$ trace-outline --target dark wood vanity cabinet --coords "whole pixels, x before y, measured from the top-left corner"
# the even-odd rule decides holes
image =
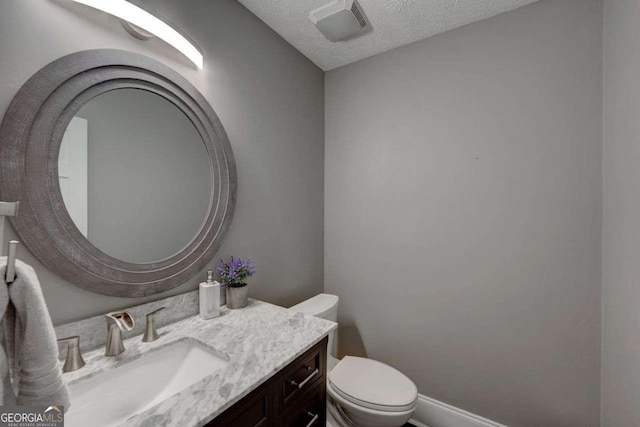
[[[265,383],[206,425],[208,427],[318,427],[326,425],[326,378],[327,374],[326,359],[327,337],[321,341],[275,375]]]

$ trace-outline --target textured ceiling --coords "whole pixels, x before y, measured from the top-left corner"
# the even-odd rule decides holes
[[[309,12],[330,2],[333,0],[237,0],[261,19],[323,70],[329,70],[446,31],[508,11],[532,3],[538,0],[358,0],[373,30],[357,38],[341,42],[333,43],[326,40],[308,18]]]

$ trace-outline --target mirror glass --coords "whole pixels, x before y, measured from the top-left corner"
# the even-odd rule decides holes
[[[147,263],[161,260],[176,254],[195,237],[207,215],[212,193],[209,157],[201,137],[189,118],[171,102],[156,94],[145,90],[127,88],[110,91],[95,97],[80,109],[67,128],[59,151],[58,165],[60,188],[67,209],[76,226],[93,245],[114,258],[133,263]]]

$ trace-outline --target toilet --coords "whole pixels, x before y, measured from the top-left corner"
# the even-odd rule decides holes
[[[340,360],[336,359],[336,331],[329,334],[327,362],[329,372],[327,381],[328,409],[328,425],[336,427],[360,426],[365,427],[401,427],[414,415],[418,394],[417,388],[411,380],[399,371],[381,362],[366,358],[347,356]],[[339,299],[337,295],[319,294],[290,308],[292,310],[336,322]]]

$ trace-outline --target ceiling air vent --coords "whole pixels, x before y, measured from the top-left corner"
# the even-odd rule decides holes
[[[310,13],[310,19],[328,40],[335,42],[351,38],[362,33],[369,25],[364,16],[360,7],[355,0],[337,0],[333,2],[315,10]]]

